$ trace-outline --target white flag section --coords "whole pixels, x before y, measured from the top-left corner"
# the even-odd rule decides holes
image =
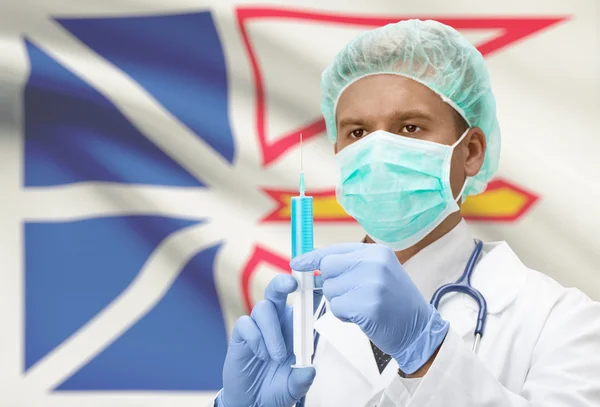
[[[600,137],[600,6],[597,1],[546,2],[514,0],[480,2],[428,0],[418,2],[307,0],[252,2],[185,0],[46,0],[4,0],[0,8],[0,154],[0,406],[199,406],[211,399],[221,385],[221,370],[232,323],[262,297],[265,285],[275,274],[289,272],[289,197],[295,193],[300,162],[299,133],[304,135],[304,166],[309,194],[314,195],[316,246],[362,238],[362,231],[335,202],[333,148],[327,140],[319,111],[319,75],[338,50],[359,32],[406,18],[436,19],[459,29],[486,56],[503,132],[500,170],[486,192],[467,201],[462,212],[480,239],[507,241],[527,265],[600,300],[600,180]]]

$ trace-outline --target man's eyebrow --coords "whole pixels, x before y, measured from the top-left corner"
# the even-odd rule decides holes
[[[358,118],[349,117],[343,119],[338,123],[338,127],[351,126],[357,125],[360,126],[364,126],[367,122],[368,121]]]
[[[393,113],[393,117],[397,120],[422,119],[427,120],[432,120],[433,116],[424,110],[414,108],[416,109],[402,110],[398,110]]]
[[[418,119],[430,121],[433,120],[433,116],[424,110],[415,108],[411,109],[405,110],[397,110],[391,113],[389,116],[395,120],[399,120],[404,121],[412,119]],[[341,119],[338,124],[338,127],[351,126],[364,126],[368,124],[373,119],[369,118],[353,117],[351,116]]]

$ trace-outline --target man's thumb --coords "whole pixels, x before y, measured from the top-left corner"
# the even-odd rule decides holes
[[[294,368],[291,373],[288,379],[288,388],[291,395],[293,399],[298,400],[305,396],[311,386],[316,375],[316,370],[312,367],[307,368]]]

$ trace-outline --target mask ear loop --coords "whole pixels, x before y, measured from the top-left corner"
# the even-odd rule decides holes
[[[471,128],[467,128],[456,142],[450,147],[454,150],[455,147],[462,142]]]
[[[461,189],[459,193],[455,199],[455,200],[458,204],[459,198],[460,200],[466,188],[469,179],[468,175],[466,178],[465,176],[465,180]]]
[[[462,187],[458,195],[454,198],[457,203],[461,198],[466,188],[469,177],[467,176],[466,176]],[[470,129],[471,128],[467,128],[458,140],[451,146],[452,150],[463,141],[467,134]]]

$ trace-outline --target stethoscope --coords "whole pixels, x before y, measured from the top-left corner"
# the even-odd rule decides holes
[[[483,295],[476,289],[471,286],[471,276],[480,257],[483,245],[482,241],[476,240],[476,245],[466,265],[463,273],[455,283],[449,283],[438,288],[434,293],[431,299],[430,303],[437,309],[442,297],[453,292],[457,292],[465,294],[474,299],[477,303],[479,308],[476,326],[474,330],[475,338],[473,348],[473,352],[477,354],[480,341],[483,335],[487,314],[487,304]],[[326,313],[325,301],[322,299],[316,312],[316,321]],[[316,331],[314,333],[314,348],[316,352],[320,334]],[[301,400],[296,403],[296,407],[305,407],[305,396]]]
[[[477,304],[479,309],[478,313],[477,322],[474,332],[475,338],[473,346],[473,352],[477,354],[480,341],[483,335],[487,314],[487,304],[483,295],[476,289],[471,286],[471,276],[480,257],[483,245],[482,241],[476,239],[476,245],[466,265],[464,272],[455,283],[449,283],[438,288],[434,293],[430,302],[437,309],[442,297],[453,292],[459,292],[470,296]]]

